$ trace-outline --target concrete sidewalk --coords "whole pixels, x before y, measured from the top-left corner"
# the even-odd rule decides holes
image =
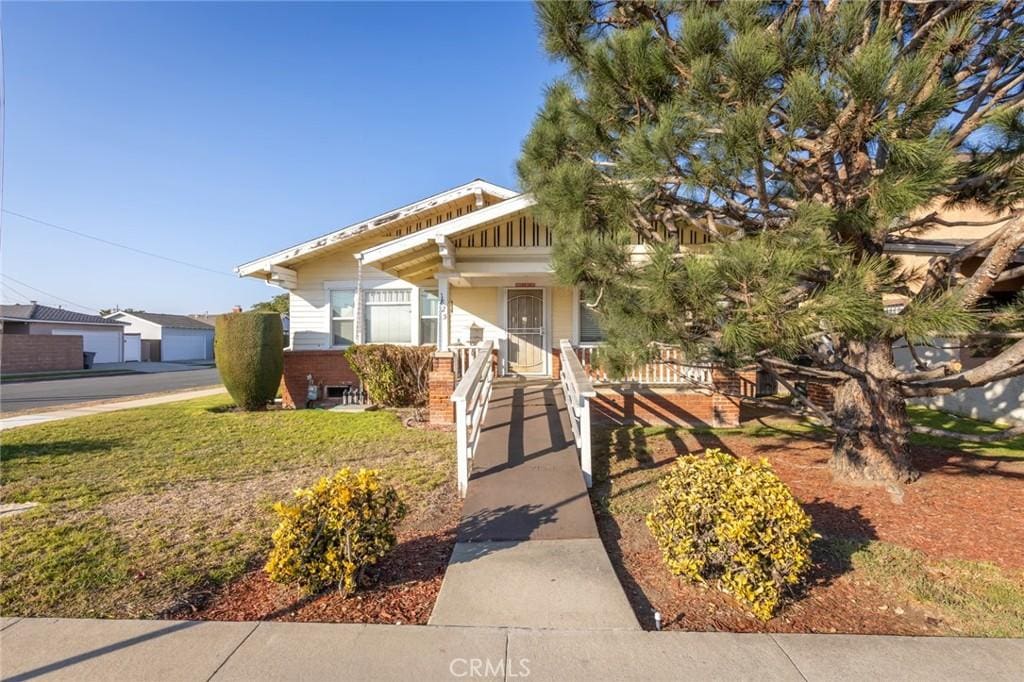
[[[342,679],[351,680],[436,680],[455,679],[591,681],[768,680],[983,680],[990,682],[1020,680],[1024,664],[1024,640],[821,635],[776,635],[713,633],[557,630],[339,624],[33,619],[4,619],[0,636],[0,675],[5,680],[296,680]]]
[[[560,387],[553,382],[502,382],[494,388],[472,468],[455,547],[430,619],[430,624],[540,628],[639,629],[638,623],[600,539],[581,472]]]
[[[220,394],[227,390],[221,385],[220,387],[184,391],[149,397],[115,401],[38,413],[12,416],[0,419],[0,431],[37,424],[134,408],[180,401]]]

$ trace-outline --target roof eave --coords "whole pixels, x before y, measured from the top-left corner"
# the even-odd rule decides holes
[[[326,234],[237,266],[233,270],[240,277],[250,276],[265,279],[271,275],[271,267],[275,265],[285,265],[293,261],[340,242],[352,236],[364,234],[368,231],[390,224],[397,220],[427,209],[434,205],[454,200],[477,191],[481,191],[504,201],[519,195],[520,193],[481,179],[476,179],[468,183],[439,193],[368,219],[347,226]]]

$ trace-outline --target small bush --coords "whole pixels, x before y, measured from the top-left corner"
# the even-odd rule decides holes
[[[272,535],[273,546],[265,568],[271,580],[282,583],[297,583],[313,593],[331,585],[347,595],[356,591],[360,574],[366,567],[376,564],[395,544],[395,525],[406,513],[404,505],[393,487],[381,481],[379,471],[362,469],[354,474],[346,467],[331,477],[323,477],[310,488],[295,490],[293,503],[277,502],[273,508],[281,522]]]
[[[699,582],[713,582],[734,596],[762,620],[770,619],[781,602],[786,588],[799,583],[810,564],[810,545],[817,536],[811,529],[811,520],[764,459],[755,463],[711,448],[705,454],[680,457],[671,471],[659,481],[660,492],[646,521],[662,552],[664,561],[672,573]]]
[[[346,352],[346,358],[359,379],[373,404],[390,407],[408,407],[425,405],[428,397],[428,378],[434,346],[403,346],[379,344],[351,346]]]
[[[215,342],[216,365],[223,383],[236,404],[244,410],[261,410],[275,398],[280,384],[283,368],[283,330],[280,316],[276,313],[243,312],[219,316],[216,321]]]

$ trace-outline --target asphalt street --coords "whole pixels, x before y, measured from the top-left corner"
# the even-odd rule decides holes
[[[192,370],[128,375],[12,383],[0,385],[0,414],[45,407],[136,396],[169,391],[215,386],[221,384],[218,372],[214,367]]]

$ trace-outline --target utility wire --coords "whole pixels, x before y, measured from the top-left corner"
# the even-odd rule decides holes
[[[151,257],[211,273],[234,278],[233,274],[180,260],[119,243],[56,224],[6,209],[1,209],[4,214],[14,216],[42,225],[102,243]]]
[[[45,295],[49,297],[81,309],[90,311],[95,313],[99,313],[99,309],[72,301],[65,299],[50,292],[45,291],[17,279],[5,273],[0,273],[0,277],[14,282],[29,289]],[[6,285],[10,288],[10,284]]]

